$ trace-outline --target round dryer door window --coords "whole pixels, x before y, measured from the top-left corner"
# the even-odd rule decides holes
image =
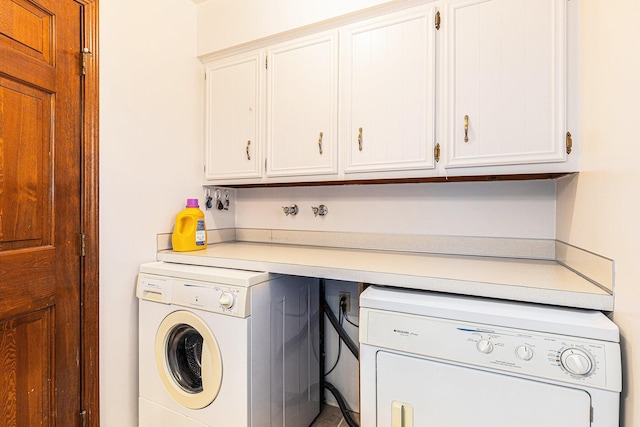
[[[176,402],[189,409],[201,409],[212,403],[218,395],[221,386],[222,376],[222,363],[220,351],[214,336],[207,324],[198,316],[191,312],[182,310],[171,313],[161,322],[156,335],[155,347],[156,363],[160,378],[166,390]]]

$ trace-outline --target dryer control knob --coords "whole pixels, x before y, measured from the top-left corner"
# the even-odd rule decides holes
[[[218,301],[220,305],[221,306],[225,309],[230,309],[233,307],[235,300],[234,302],[234,297],[232,293],[228,292],[223,292],[220,296]]]
[[[569,372],[575,375],[579,375],[581,376],[586,375],[591,372],[593,364],[591,359],[585,351],[577,348],[569,348],[562,352],[560,360],[563,367]]]
[[[521,345],[516,348],[516,354],[519,359],[526,361],[528,361],[532,359],[534,354],[532,348],[526,345]]]
[[[477,342],[476,346],[479,351],[483,353],[488,354],[492,352],[493,350],[493,343],[486,339],[482,339]]]

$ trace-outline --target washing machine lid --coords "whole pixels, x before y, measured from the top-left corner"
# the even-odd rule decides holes
[[[576,309],[485,298],[388,287],[369,286],[360,296],[360,307],[463,321],[534,331],[615,342],[619,342],[619,328],[601,312],[592,310]]]
[[[145,273],[182,279],[195,280],[226,285],[231,285],[245,287],[249,287],[270,280],[271,276],[270,273],[212,267],[164,262],[143,263],[140,267],[140,273]]]

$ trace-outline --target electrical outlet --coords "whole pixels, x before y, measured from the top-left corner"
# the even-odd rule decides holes
[[[351,304],[350,293],[345,291],[340,291],[339,294],[340,300],[345,299],[345,312],[350,312],[351,306]]]

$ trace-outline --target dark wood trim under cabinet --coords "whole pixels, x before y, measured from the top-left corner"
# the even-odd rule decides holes
[[[331,181],[303,182],[265,183],[241,184],[209,184],[212,186],[218,186],[235,188],[285,187],[318,186],[357,185],[392,184],[423,183],[473,182],[506,181],[539,180],[554,180],[574,173],[539,173],[535,174],[520,174],[492,175],[435,177],[401,178],[375,179],[349,180]]]

